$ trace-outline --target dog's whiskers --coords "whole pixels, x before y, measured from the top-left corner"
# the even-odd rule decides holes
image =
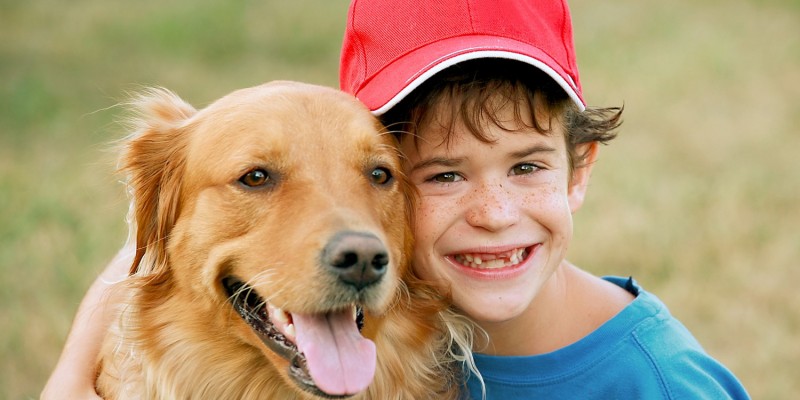
[[[229,301],[234,302],[239,301],[240,296],[244,296],[245,299],[254,294],[260,301],[252,307],[242,310],[249,318],[261,318],[261,316],[257,315],[258,311],[267,305],[271,299],[280,295],[283,291],[283,285],[280,285],[280,281],[273,280],[275,273],[275,268],[262,271],[250,278],[245,282],[229,297]],[[259,293],[255,290],[265,286],[272,286],[280,288],[276,291],[268,294],[264,293]]]

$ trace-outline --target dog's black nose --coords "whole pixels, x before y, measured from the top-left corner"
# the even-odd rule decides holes
[[[322,263],[337,275],[339,280],[360,290],[381,280],[386,271],[389,260],[388,252],[382,242],[375,236],[369,233],[349,231],[345,231],[336,234],[328,243],[322,251]]]

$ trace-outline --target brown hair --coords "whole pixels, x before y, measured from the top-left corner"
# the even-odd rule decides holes
[[[581,112],[563,90],[548,76],[538,69],[517,61],[501,59],[480,59],[460,63],[446,69],[430,79],[388,112],[381,117],[382,122],[399,137],[405,134],[413,134],[417,127],[442,117],[448,133],[445,140],[449,140],[455,124],[460,121],[478,140],[488,143],[494,141],[482,129],[489,123],[511,133],[522,128],[531,128],[549,135],[554,118],[564,124],[567,148],[571,170],[581,166],[586,155],[577,153],[577,146],[584,143],[599,142],[604,144],[616,137],[616,130],[621,124],[622,107],[600,108],[588,108]],[[509,104],[513,106],[514,121],[502,121],[497,113]],[[443,107],[450,106],[449,112]],[[529,121],[524,115],[530,115]]]

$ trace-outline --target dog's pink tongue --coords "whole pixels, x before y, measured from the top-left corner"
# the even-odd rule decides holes
[[[337,395],[355,394],[365,389],[371,382],[375,373],[376,357],[375,343],[361,336],[350,311],[344,311],[321,315],[313,315],[291,314],[296,331],[296,346],[305,355],[309,372],[317,387],[328,394]]]

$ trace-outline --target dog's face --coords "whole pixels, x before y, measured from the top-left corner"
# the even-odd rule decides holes
[[[222,318],[237,339],[260,349],[291,385],[322,396],[347,396],[362,390],[370,383],[375,366],[375,346],[359,334],[363,310],[379,315],[389,305],[405,270],[410,240],[397,151],[389,134],[381,134],[381,126],[357,100],[332,89],[294,83],[280,82],[237,91],[196,112],[169,93],[149,108],[154,120],[132,139],[122,166],[131,177],[137,223],[138,274],[169,275],[177,289],[195,296],[200,311],[202,304],[237,317]]]

